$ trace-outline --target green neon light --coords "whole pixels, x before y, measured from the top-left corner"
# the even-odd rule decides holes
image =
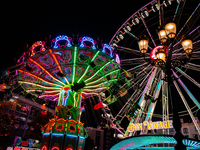
[[[75,74],[76,70],[75,72],[76,67],[76,63],[77,53],[77,46],[75,46],[74,49],[74,53],[73,57],[74,55],[73,62],[73,68],[72,81],[72,85],[74,82],[74,81],[76,73]]]
[[[108,75],[113,73],[116,72],[120,71],[120,69],[115,69],[117,70],[114,70],[106,74],[97,80],[87,83],[86,85],[90,85],[91,84],[96,83],[104,78]]]
[[[91,86],[87,86],[83,89],[93,88],[101,86],[103,84],[109,83],[108,84],[113,81],[117,81],[117,79],[111,79],[113,80],[106,81],[102,83],[95,85]]]
[[[88,65],[85,71],[81,77],[79,79],[77,83],[79,83],[85,75],[87,72],[90,66],[91,65]],[[91,61],[91,62],[94,61],[95,57],[96,58],[100,51],[97,51],[95,55],[93,57]]]
[[[105,65],[106,67],[109,63],[110,65],[110,62],[107,62],[106,64],[101,67],[98,71],[89,78],[86,80],[84,81],[86,82],[90,80],[96,76],[104,67],[105,69]]]
[[[109,87],[104,87],[106,86],[95,89],[96,91],[100,90],[101,91],[103,89],[107,89]],[[94,89],[83,89],[83,91],[94,91]]]
[[[59,97],[57,106],[61,105],[63,92],[61,90]]]
[[[72,107],[75,107],[76,97],[75,99],[76,93],[75,91],[74,93],[74,106]]]

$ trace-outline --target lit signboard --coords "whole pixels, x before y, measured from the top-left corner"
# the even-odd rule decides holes
[[[172,121],[173,120],[169,120],[167,121],[162,121],[164,122],[160,121],[156,122],[152,122],[144,121],[143,123],[133,124],[135,123],[130,123],[130,124],[127,130],[128,130],[128,132],[138,131],[145,130],[149,130],[160,129],[164,129],[173,128]]]

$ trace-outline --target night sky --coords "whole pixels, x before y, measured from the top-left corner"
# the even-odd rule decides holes
[[[44,40],[45,34],[50,33],[54,39],[57,35],[63,35],[72,36],[72,32],[78,31],[80,36],[88,36],[95,39],[99,36],[103,36],[103,42],[108,43],[118,29],[130,16],[147,3],[152,0],[129,1],[131,0],[116,1],[112,0],[108,1],[103,0],[103,1],[96,0],[94,1],[90,0],[56,1],[49,1],[43,2],[45,1],[28,1],[24,2],[16,1],[6,1],[1,4],[1,43],[0,66],[0,72],[9,68],[15,65],[16,61],[22,54],[24,50],[23,47],[24,43],[28,43],[30,47],[35,41]]]
[[[107,44],[118,29],[126,20],[129,17],[136,11],[151,0],[134,1],[134,3],[130,1],[124,1],[119,3],[119,1],[95,1],[89,0],[85,1],[77,0],[69,1],[50,1],[46,2],[42,1],[32,1],[34,2],[26,1],[25,3],[18,1],[6,1],[1,4],[1,26],[3,26],[1,29],[1,35],[2,39],[1,41],[0,70],[14,65],[14,57],[15,59],[19,58],[24,50],[23,49],[24,43],[28,43],[30,47],[34,42],[40,40],[44,40],[45,33],[50,33],[53,38],[59,35],[64,35],[71,36],[73,31],[78,31],[81,36],[88,36],[94,39],[99,36],[103,36],[103,42]]]

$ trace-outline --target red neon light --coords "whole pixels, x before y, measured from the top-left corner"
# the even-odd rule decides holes
[[[156,57],[156,53],[158,49],[163,49],[164,47],[164,45],[159,45],[154,48],[153,49],[150,53],[150,58],[153,59],[158,59]],[[168,53],[168,49],[166,49],[166,56]]]
[[[64,87],[64,90],[67,91],[71,88],[67,86],[68,87]]]
[[[72,146],[69,146],[65,149],[68,150],[74,150]]]
[[[56,57],[52,52],[53,52],[50,48],[49,50],[55,61],[58,66],[59,69],[62,74],[63,72],[63,70],[62,70],[60,65]]]
[[[56,131],[61,132],[64,128],[64,123],[62,122],[58,122],[55,128]],[[60,127],[61,126],[60,130],[58,127]]]
[[[58,146],[53,146],[51,150],[60,150]]]
[[[102,102],[100,102],[94,106],[94,110],[96,110],[103,107],[103,106]]]
[[[76,132],[76,125],[72,123],[70,124],[69,125],[68,130],[73,133]],[[70,129],[72,125],[73,129],[74,127],[74,130]]]
[[[55,80],[63,84],[64,86],[64,83],[59,80],[50,73],[42,66],[31,58],[28,59],[35,64],[43,70],[51,77]]]
[[[18,69],[18,71],[29,75],[34,77],[40,80],[50,84],[59,86],[61,86],[52,82],[50,82],[44,79],[33,74],[22,70]]]
[[[47,146],[45,145],[40,149],[43,150],[47,150]]]

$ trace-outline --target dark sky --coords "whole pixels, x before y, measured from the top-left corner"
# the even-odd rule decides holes
[[[131,15],[145,4],[151,0],[133,1],[114,1],[95,1],[89,0],[85,1],[77,0],[70,1],[66,0],[67,1],[50,1],[46,2],[42,1],[28,1],[24,2],[16,1],[6,1],[1,4],[1,25],[3,26],[1,29],[1,36],[3,40],[1,40],[1,45],[4,45],[1,47],[0,64],[1,62],[0,69],[3,69],[8,67],[14,65],[13,57],[18,58],[23,51],[23,45],[26,41],[30,46],[35,42],[39,40],[44,40],[44,35],[48,32],[54,37],[62,34],[65,35],[70,36],[74,30],[78,30],[80,36],[89,36],[95,39],[97,37],[100,35],[102,36],[105,43],[108,43],[114,34],[117,30]]]

